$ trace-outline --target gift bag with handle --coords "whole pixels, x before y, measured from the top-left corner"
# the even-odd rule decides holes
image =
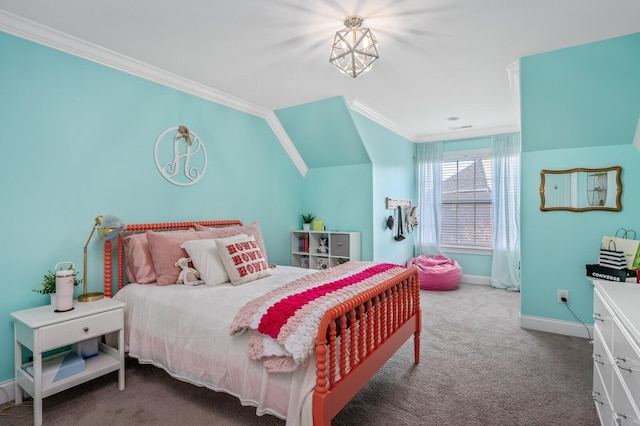
[[[609,248],[609,242],[612,241],[615,245],[615,251],[623,251],[626,261],[626,268],[631,269],[636,269],[640,268],[640,240],[636,240],[636,232],[633,230],[627,230],[623,228],[619,228],[616,232],[615,236],[605,236],[602,241],[601,247]]]
[[[610,240],[607,247],[603,246],[600,249],[598,264],[602,266],[618,270],[627,269],[627,263],[624,252],[617,250],[615,242],[612,240]]]

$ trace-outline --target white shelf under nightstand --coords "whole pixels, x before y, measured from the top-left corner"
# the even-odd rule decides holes
[[[124,303],[107,298],[92,302],[74,302],[74,309],[67,312],[54,312],[53,306],[49,305],[15,312],[11,314],[14,319],[15,359],[15,394],[16,404],[22,403],[22,391],[26,392],[33,398],[34,412],[34,426],[42,425],[42,399],[113,371],[119,371],[119,389],[123,390],[125,385],[124,354]],[[49,384],[43,384],[42,371],[43,353],[48,351],[118,331],[118,347],[116,348],[100,343],[98,355],[85,360],[84,371]],[[22,350],[24,346],[33,352],[33,363],[22,364]],[[33,367],[33,376],[27,372],[27,367]]]

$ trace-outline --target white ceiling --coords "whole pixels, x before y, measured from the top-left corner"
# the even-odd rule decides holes
[[[520,57],[632,33],[640,31],[640,0],[360,0],[238,0],[232,1],[210,0],[58,0],[54,1],[0,0],[1,10],[129,57],[270,110],[274,110],[341,95],[367,110],[400,134],[414,141],[458,138],[511,130],[519,128],[517,103],[510,89],[507,67]],[[328,61],[330,47],[336,30],[343,28],[342,20],[350,14],[360,14],[379,41],[380,58],[370,71],[355,79],[339,73]],[[467,130],[452,127],[473,126]]]

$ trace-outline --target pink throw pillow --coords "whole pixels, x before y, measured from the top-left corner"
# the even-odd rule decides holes
[[[126,269],[128,282],[144,284],[152,283],[156,281],[156,275],[152,257],[150,252],[146,233],[141,233],[137,234],[133,234],[123,238],[123,246],[125,254]]]
[[[253,236],[261,252],[264,257],[264,261],[268,264],[268,258],[266,248],[262,237],[259,223],[257,221],[248,225],[224,227],[220,228],[209,228],[201,225],[195,224],[195,228],[198,233],[206,233],[206,235],[197,237],[200,239],[214,239],[230,237],[240,234],[245,234],[251,236]]]
[[[157,285],[165,285],[176,284],[177,279],[181,269],[175,265],[176,261],[182,257],[188,257],[187,252],[179,246],[186,241],[198,239],[197,233],[192,229],[188,230],[181,230],[161,232],[148,231],[147,236],[149,248],[153,261],[157,278]]]

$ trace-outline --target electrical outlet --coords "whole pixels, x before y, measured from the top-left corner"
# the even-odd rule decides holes
[[[558,290],[558,298],[557,302],[562,304],[564,303],[568,303],[569,299],[568,294],[568,290]],[[564,302],[563,300],[564,297]]]

